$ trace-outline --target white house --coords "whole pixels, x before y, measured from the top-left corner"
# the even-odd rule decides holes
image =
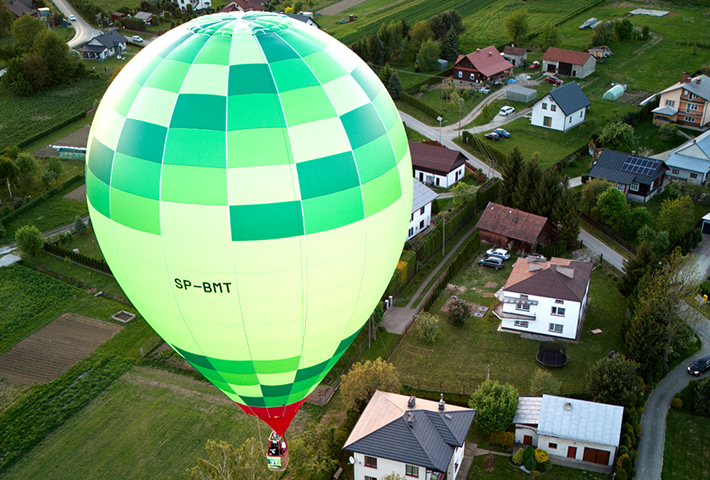
[[[431,223],[431,203],[436,199],[438,195],[428,188],[414,177],[413,199],[412,210],[407,237],[408,240],[415,236],[420,232],[426,229]]]
[[[180,7],[183,12],[187,12],[187,5],[190,4],[193,11],[197,11],[209,8],[213,5],[211,4],[211,0],[175,0],[175,3]]]
[[[585,462],[612,467],[619,446],[621,429],[623,420],[623,407],[544,394],[542,397],[520,397],[513,421],[515,425],[515,442],[524,446],[530,445],[546,450],[549,455],[577,460],[580,468],[585,468]]]
[[[115,55],[119,55],[126,50],[126,38],[114,29],[111,29],[104,33],[93,38],[83,46],[76,48],[84,60],[103,60]]]
[[[586,115],[586,111],[592,103],[589,100],[576,82],[572,82],[554,89],[535,103],[532,108],[532,113],[531,124],[537,126],[544,127],[560,131],[566,131],[585,121]]]
[[[393,472],[412,479],[429,480],[456,480],[463,461],[465,439],[476,412],[471,409],[449,405],[442,400],[438,402],[384,392],[377,390],[371,399],[342,449],[352,453],[355,480],[377,480]]]
[[[537,257],[521,258],[516,261],[506,284],[494,295],[501,303],[494,308],[494,313],[501,321],[501,326],[503,330],[531,333],[569,339],[575,339],[584,314],[587,303],[592,267],[592,263],[552,257],[550,261]]]
[[[669,156],[665,163],[669,169],[666,176],[676,179],[685,180],[690,183],[699,184],[706,184],[710,176],[710,130],[689,141],[684,144]]]
[[[306,15],[301,12],[297,13],[281,13],[281,15],[284,15],[318,29],[321,29],[320,25],[314,20],[312,14]]]
[[[461,152],[452,150],[438,144],[434,145],[409,141],[409,146],[414,173],[414,177],[424,184],[444,188],[449,188],[464,177],[465,171],[466,158]]]

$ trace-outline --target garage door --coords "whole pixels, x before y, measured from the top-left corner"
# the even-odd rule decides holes
[[[705,234],[710,234],[710,222],[703,221],[702,228],[702,233]]]
[[[585,447],[583,458],[584,462],[588,462],[603,465],[608,465],[609,462],[610,452],[608,451],[599,450]]]

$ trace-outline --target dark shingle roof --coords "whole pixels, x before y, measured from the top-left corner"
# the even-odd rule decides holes
[[[566,115],[570,115],[578,111],[583,108],[589,107],[591,103],[576,82],[572,82],[552,90],[549,94],[564,113]]]
[[[413,168],[444,176],[451,172],[465,163],[466,159],[464,155],[460,152],[452,150],[442,146],[413,142],[409,141],[409,146]]]
[[[475,415],[475,410],[447,405],[444,411],[438,411],[436,402],[417,399],[415,407],[409,409],[406,405],[407,397],[400,395],[377,391],[363,413],[360,420],[343,448],[345,450],[423,467],[440,472],[445,472],[450,462],[455,448],[463,446],[468,431]],[[382,416],[389,420],[382,422]]]
[[[523,56],[527,52],[526,48],[519,47],[509,46],[506,45],[503,50],[503,54],[507,55],[516,56]]]
[[[111,29],[104,33],[93,38],[92,41],[97,41],[106,48],[112,48],[120,44],[128,42],[126,38],[114,29]],[[105,50],[99,46],[85,45],[76,50],[88,52],[99,52]]]
[[[615,151],[610,149],[605,149],[589,173],[589,178],[598,178],[621,184],[628,185],[635,183],[649,185],[668,169],[663,161],[651,159],[647,159],[658,164],[656,170],[650,175],[646,175],[622,170],[622,166],[631,155],[627,153]],[[635,154],[634,157],[646,159]]]
[[[560,265],[554,263],[556,259],[552,258],[547,268],[541,268],[530,273],[527,259],[519,259],[514,266],[514,269],[525,269],[528,274],[523,280],[504,287],[505,291],[517,293],[579,302],[583,300],[591,275],[593,264],[589,262],[569,261],[569,265]],[[570,273],[564,269],[570,269],[574,272],[571,277],[561,272]],[[511,277],[515,276],[511,272]]]
[[[488,203],[477,224],[477,228],[531,244],[536,242],[549,219],[509,207],[490,202]]]

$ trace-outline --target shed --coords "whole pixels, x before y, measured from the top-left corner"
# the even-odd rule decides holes
[[[511,86],[506,92],[506,100],[516,101],[514,102],[528,103],[534,101],[536,97],[537,92],[535,90],[519,86]]]
[[[438,59],[437,62],[437,69],[440,70],[446,70],[448,67],[448,61],[444,59]]]
[[[615,101],[625,93],[625,88],[621,85],[616,85],[608,90],[602,95],[602,99]]]
[[[704,234],[710,234],[710,213],[709,213],[702,217],[702,223],[701,232]]]

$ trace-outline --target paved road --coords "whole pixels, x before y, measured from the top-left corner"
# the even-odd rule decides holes
[[[66,0],[52,0],[56,7],[68,18],[72,15],[76,16],[76,21],[70,22],[76,31],[74,37],[67,42],[67,43],[71,49],[86,43],[94,37],[103,33],[99,30],[94,28],[81,17]]]
[[[582,241],[585,246],[595,253],[603,256],[603,261],[607,262],[622,272],[624,272],[623,265],[624,257],[584,230],[580,229],[578,239]]]

